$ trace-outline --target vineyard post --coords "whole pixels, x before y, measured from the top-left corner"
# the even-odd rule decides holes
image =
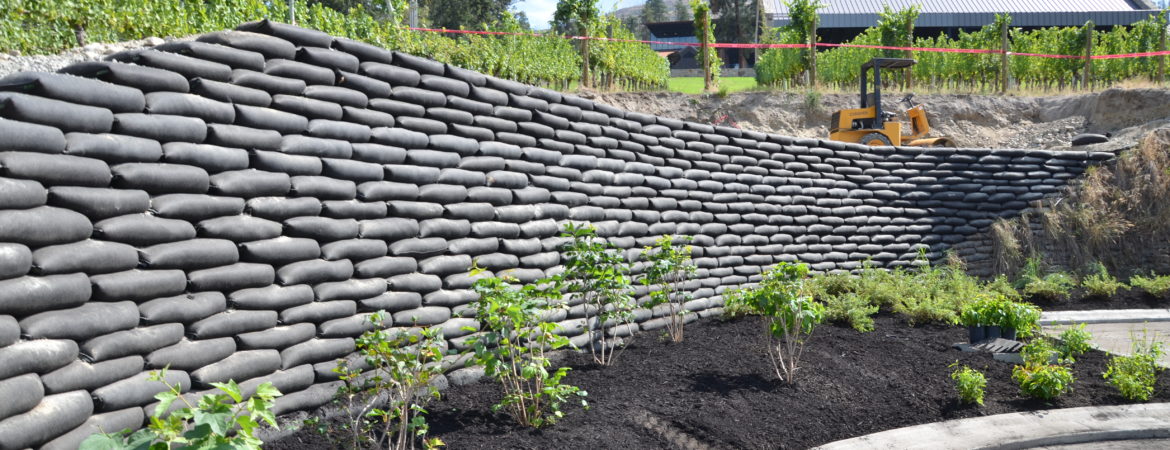
[[[290,25],[296,25],[295,10],[295,0],[287,0],[288,10],[288,21]]]
[[[817,23],[819,16],[814,15],[810,24],[808,35],[809,37],[809,86],[815,90],[817,86],[817,64],[816,60],[817,54],[816,46],[817,36],[816,38]]]
[[[913,66],[905,68],[905,78],[906,90],[913,89],[914,84],[913,73]],[[910,21],[907,25],[907,41],[911,47],[914,45],[914,28],[915,24],[914,21]],[[913,59],[913,50],[906,50],[906,58]]]
[[[615,80],[616,76],[612,73],[608,73],[603,75],[606,85],[606,89],[610,91],[615,90]],[[608,23],[606,32],[608,38],[613,40],[614,34],[614,27],[613,23]],[[611,42],[606,42],[607,46],[611,45]]]
[[[1009,53],[1010,49],[1009,42],[1009,20],[1004,20],[1001,24],[1001,93],[1006,93],[1009,88]]]
[[[1158,77],[1158,81],[1160,84],[1164,84],[1166,80],[1166,54],[1159,55]],[[1167,50],[1167,27],[1165,23],[1159,22],[1161,24],[1160,31],[1159,51],[1164,52]]]
[[[710,25],[710,15],[709,11],[703,11],[701,19],[700,41],[701,45],[701,62],[704,72],[704,91],[712,91],[712,77],[709,60],[709,44],[707,31]]]
[[[1081,85],[1082,89],[1089,89],[1092,75],[1092,60],[1093,48],[1094,24],[1092,21],[1088,21],[1085,26],[1085,46],[1084,67],[1082,73],[1082,78]]]
[[[588,28],[584,25],[580,25],[579,29],[585,33],[581,33],[581,44],[582,72],[580,84],[580,87],[585,88],[591,87],[590,70]]]

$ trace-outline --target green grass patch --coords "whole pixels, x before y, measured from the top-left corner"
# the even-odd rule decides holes
[[[671,77],[668,81],[668,90],[688,94],[701,94],[703,87],[703,77]],[[719,79],[719,89],[726,88],[728,92],[737,92],[757,89],[757,84],[754,77],[724,77]]]

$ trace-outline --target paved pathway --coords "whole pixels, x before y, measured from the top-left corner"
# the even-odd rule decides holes
[[[1160,448],[1170,437],[1170,403],[1073,408],[997,415],[947,421],[897,429],[830,443],[817,448],[827,450],[882,449],[1023,449],[1041,447],[1073,449],[1134,448]]]
[[[1161,341],[1170,351],[1170,310],[1156,309],[1154,310],[1110,310],[1088,311],[1059,311],[1042,313],[1041,324],[1045,333],[1054,336],[1058,335],[1061,331],[1072,324],[1085,323],[1085,329],[1092,334],[1091,345],[1100,350],[1117,354],[1130,354],[1133,339],[1155,339]],[[1170,367],[1170,354],[1164,354],[1159,362],[1165,367]]]

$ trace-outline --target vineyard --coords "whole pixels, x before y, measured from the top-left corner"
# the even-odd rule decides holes
[[[1026,31],[1010,27],[1011,19],[1009,15],[997,15],[996,21],[975,32],[960,32],[956,38],[946,36],[910,38],[917,9],[894,11],[887,7],[878,25],[865,31],[847,44],[858,45],[1001,51],[1003,44],[1003,29],[1008,28],[1008,48],[1011,53],[1020,53],[1073,56],[1065,58],[1055,58],[1017,55],[1010,57],[1008,67],[1011,79],[1021,87],[1048,91],[1080,86],[1085,65],[1084,54],[1109,55],[1164,51],[1164,29],[1167,24],[1166,11],[1129,26],[1120,26],[1108,31],[1095,31],[1090,23],[1082,27],[1053,27]],[[912,69],[915,86],[927,86],[943,90],[952,89],[989,90],[1002,84],[1001,53],[915,52],[854,47],[838,47],[817,52],[815,73],[818,83],[849,89],[856,82],[859,65],[874,57],[914,57],[919,63]],[[808,50],[803,48],[776,48],[764,51],[757,65],[757,81],[762,85],[785,87],[804,85],[811,63]],[[1106,85],[1134,78],[1156,80],[1159,73],[1159,57],[1093,59],[1091,65],[1089,84]],[[815,13],[805,11],[793,15],[792,25],[774,30],[768,38],[769,43],[808,44],[810,21],[815,20]]]
[[[195,2],[180,0],[5,0],[6,7],[0,10],[0,52],[18,51],[24,54],[50,54],[77,46],[79,42],[116,42],[152,36],[184,36],[237,27],[240,23],[263,19],[287,21],[289,13],[286,0],[208,0]],[[520,35],[472,35],[450,37],[442,33],[410,31],[401,25],[408,3],[404,0],[392,0],[390,10],[380,18],[359,8],[342,13],[317,3],[310,6],[302,0],[295,0],[296,17],[299,25],[401,51],[416,54],[507,79],[564,89],[581,76],[581,52],[572,40],[523,34],[520,24],[510,16],[490,29]],[[664,88],[669,75],[668,63],[646,45],[632,42],[594,41],[589,45],[590,65],[598,85],[632,90]],[[590,27],[589,36],[634,39],[634,35],[615,18],[607,17]]]

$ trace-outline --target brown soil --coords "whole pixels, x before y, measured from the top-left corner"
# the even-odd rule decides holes
[[[1078,288],[1073,291],[1068,299],[1052,300],[1033,298],[1027,300],[1047,311],[1098,310],[1131,309],[1163,309],[1170,308],[1170,299],[1154,296],[1137,289],[1121,289],[1113,297],[1104,297],[1090,296],[1082,289]]]
[[[965,329],[953,326],[907,326],[902,318],[885,315],[876,318],[876,331],[863,334],[841,325],[820,326],[808,344],[803,363],[804,371],[795,386],[778,382],[763,350],[767,343],[761,319],[707,320],[688,327],[684,344],[667,343],[650,334],[642,334],[613,367],[597,368],[586,354],[572,354],[564,361],[573,368],[566,381],[589,391],[590,410],[570,406],[563,422],[539,431],[515,426],[508,417],[492,413],[489,406],[501,396],[499,386],[487,381],[448,390],[441,401],[430,406],[431,431],[451,448],[591,449],[604,448],[806,448],[842,439],[921,423],[1012,412],[1126,403],[1101,377],[1107,356],[1097,351],[1084,355],[1074,364],[1075,389],[1050,404],[1023,397],[1011,379],[1012,364],[995,361],[987,354],[961,353],[950,346],[965,339]],[[949,375],[953,361],[981,370],[988,378],[985,406],[959,405]],[[265,445],[275,449],[323,448],[327,441],[307,430]],[[1162,376],[1153,401],[1170,401],[1170,379]]]

